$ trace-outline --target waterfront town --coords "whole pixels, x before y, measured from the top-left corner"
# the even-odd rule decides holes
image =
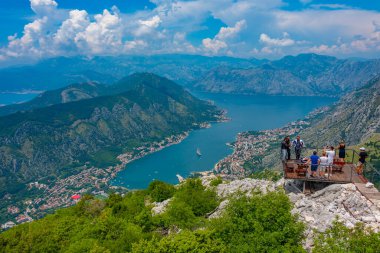
[[[280,128],[261,131],[253,131],[238,133],[235,143],[226,143],[234,149],[233,153],[220,161],[214,166],[214,173],[222,176],[225,178],[237,178],[246,176],[254,172],[252,171],[264,169],[266,165],[263,159],[268,156],[272,156],[273,157],[272,161],[279,161],[279,142],[286,136],[294,136],[301,130],[310,125],[309,120],[328,110],[328,107],[324,107],[313,111],[304,118],[306,119],[292,122]],[[276,154],[278,154],[277,159],[276,158]]]
[[[116,175],[119,171],[123,170],[128,163],[169,146],[179,143],[187,137],[189,133],[184,131],[184,133],[167,137],[161,141],[149,143],[136,148],[131,151],[118,156],[119,164],[105,168],[88,167],[87,165],[80,167],[81,171],[77,174],[73,175],[57,180],[51,185],[47,185],[42,183],[36,182],[29,183],[27,187],[28,191],[39,191],[36,197],[25,200],[19,207],[14,204],[7,207],[7,214],[10,219],[1,225],[1,229],[6,230],[18,224],[32,221],[33,219],[40,218],[58,208],[71,206],[78,202],[83,194],[91,194],[99,198],[108,197],[107,193],[109,189],[117,193],[122,194],[129,190],[123,187],[110,186],[110,182]],[[206,123],[199,126],[205,128],[211,126]],[[7,194],[4,198],[10,199],[11,195]]]
[[[189,131],[184,133],[167,137],[163,140],[146,144],[118,156],[119,164],[105,168],[90,167],[87,165],[83,165],[79,173],[60,179],[49,185],[37,182],[30,183],[27,187],[29,191],[38,190],[36,197],[25,200],[22,206],[11,205],[7,207],[8,217],[12,217],[1,226],[2,229],[8,229],[18,224],[31,221],[36,218],[40,218],[58,208],[71,206],[78,202],[83,194],[91,194],[99,198],[107,197],[107,193],[111,188],[114,192],[122,194],[129,190],[123,187],[110,186],[110,181],[115,177],[117,173],[125,168],[128,163],[169,146],[179,143],[189,135]],[[247,132],[238,134],[236,141],[228,144],[234,148],[234,152],[217,163],[214,168],[213,173],[222,175],[225,177],[240,177],[252,173],[253,169],[260,168],[261,158],[277,146],[280,137],[286,135],[293,135],[301,129],[309,124],[307,121],[299,120],[288,124],[285,127],[257,132]],[[306,118],[311,118],[327,109],[323,108],[310,113]],[[226,116],[225,111],[217,122],[224,122],[229,120]],[[212,126],[208,123],[201,123],[198,128],[208,128]],[[9,194],[3,198],[12,198]]]

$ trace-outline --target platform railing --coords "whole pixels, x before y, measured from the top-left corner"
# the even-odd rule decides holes
[[[380,189],[380,168],[376,168],[370,161],[368,158],[363,166],[363,175],[368,181],[373,183],[376,187],[376,188]],[[357,173],[356,168],[356,164],[357,166],[360,157],[358,151],[351,149],[346,149],[346,155],[344,161],[348,164],[352,164],[355,166],[350,166],[350,182],[352,182],[353,173]],[[306,146],[302,148],[301,154],[301,158],[310,157],[313,153],[313,151],[317,151],[317,156],[321,156],[323,151],[328,149],[323,148],[310,147]],[[291,149],[291,155],[290,159],[296,159],[295,151],[293,146]],[[336,155],[335,157],[338,158],[339,156],[339,149],[335,149]],[[330,180],[331,172],[328,172],[327,180]],[[367,151],[368,157],[370,157],[371,150]]]

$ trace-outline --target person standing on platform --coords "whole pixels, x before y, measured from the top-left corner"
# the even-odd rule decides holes
[[[291,156],[291,149],[290,136],[287,136],[286,138],[287,152],[287,160],[290,160]]]
[[[328,158],[326,154],[326,151],[323,151],[322,156],[320,158],[319,175],[322,178],[326,178],[326,173],[328,166]]]
[[[292,146],[293,146],[295,150],[296,158],[298,160],[300,160],[302,149],[304,147],[304,143],[303,140],[300,139],[300,136],[296,136],[298,137],[293,141]]]
[[[318,167],[320,163],[320,158],[317,154],[317,151],[313,151],[313,155],[310,156],[311,175],[311,177],[316,177],[316,172],[317,174]]]
[[[338,155],[341,161],[344,162],[345,160],[346,152],[345,148],[345,144],[344,141],[341,141],[338,148],[339,150]]]
[[[333,172],[332,171],[332,168],[335,156],[335,154],[334,147],[332,146],[330,146],[330,150],[327,150],[326,152],[328,159],[328,165],[329,173]]]
[[[287,141],[287,137],[285,137],[281,143],[281,159],[284,164],[285,162],[286,161],[288,157],[288,152],[287,152],[289,145],[288,147]]]
[[[367,161],[365,161],[368,156],[368,155],[364,147],[362,147],[360,148],[359,159],[356,170],[358,175],[362,175],[364,166],[366,162]]]

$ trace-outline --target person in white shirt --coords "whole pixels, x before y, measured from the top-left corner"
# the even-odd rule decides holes
[[[323,151],[322,156],[320,158],[319,175],[319,176],[323,178],[324,177],[326,177],[325,174],[328,167],[328,158],[326,154],[326,151]]]
[[[295,140],[292,143],[293,148],[294,146],[296,156],[296,160],[300,160],[301,156],[302,149],[304,146],[304,144],[303,140],[300,139],[300,136],[297,136]]]
[[[334,147],[332,146],[331,145],[330,150],[326,151],[326,152],[328,159],[328,168],[331,173],[333,162],[334,162],[335,154]]]

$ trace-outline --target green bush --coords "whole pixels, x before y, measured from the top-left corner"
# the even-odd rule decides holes
[[[228,252],[304,252],[301,244],[303,237],[304,226],[291,213],[292,206],[287,196],[281,192],[272,192],[265,195],[259,194],[252,197],[240,196],[232,199],[224,215],[212,221],[209,229],[215,230],[215,237],[220,239],[226,244]]]
[[[221,177],[219,175],[218,177],[212,180],[211,179],[210,186],[216,187],[217,185],[218,187],[218,185],[223,183],[223,181]]]
[[[323,233],[318,233],[318,234],[314,242],[315,246],[312,253],[354,253],[359,252],[372,253],[379,252],[380,248],[380,233],[376,233],[372,230],[364,227],[363,223],[357,223],[354,228],[348,228],[340,222],[336,220],[331,228],[327,230]]]
[[[250,178],[257,179],[269,180],[275,182],[282,178],[282,174],[280,172],[268,169],[264,169],[264,170],[257,172],[252,173],[250,176]]]
[[[156,180],[152,182],[151,182],[148,187],[148,192],[151,197],[153,201],[157,202],[161,202],[172,197],[174,195],[175,191],[175,190],[174,186],[161,181]]]
[[[197,231],[193,232],[186,230],[178,234],[173,235],[166,237],[161,240],[154,239],[149,241],[143,240],[138,243],[134,244],[132,249],[134,253],[207,253],[221,253],[226,252],[225,246],[221,240],[212,237],[212,233],[209,231]]]
[[[179,200],[188,205],[196,216],[203,216],[212,211],[217,207],[219,203],[215,191],[209,190],[204,187],[200,179],[188,179],[183,183],[177,191],[174,196],[174,202]]]
[[[185,203],[181,200],[175,200],[170,203],[170,204],[165,214],[162,215],[166,227],[173,225],[177,226],[181,228],[191,228],[195,225],[197,218],[193,212],[190,206]]]

